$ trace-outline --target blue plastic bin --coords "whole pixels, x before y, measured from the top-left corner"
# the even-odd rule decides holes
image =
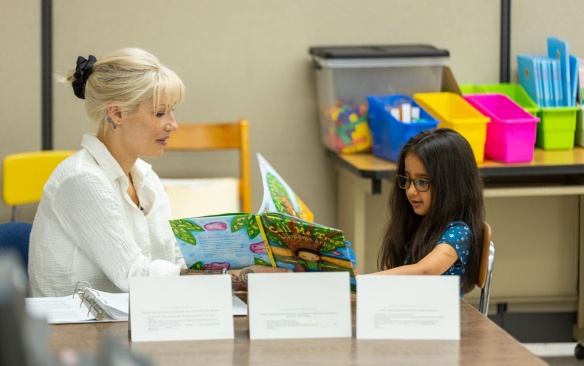
[[[392,161],[397,161],[402,148],[410,138],[425,130],[437,127],[439,121],[435,119],[427,112],[417,104],[411,96],[398,94],[390,95],[375,95],[367,97],[368,104],[369,124],[373,139],[373,145],[372,149],[373,155]],[[398,120],[391,115],[389,108],[398,107],[405,103],[409,103],[412,107],[416,107],[420,108],[420,119],[414,122],[405,123]]]

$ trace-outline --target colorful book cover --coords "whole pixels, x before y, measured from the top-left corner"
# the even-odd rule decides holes
[[[355,290],[355,276],[353,268],[355,260],[350,243],[346,242],[342,231],[312,222],[312,214],[305,205],[267,162],[258,153],[265,190],[264,202],[258,214],[236,213],[170,220],[170,224],[188,268],[200,270],[239,269],[254,265],[262,265],[289,269],[294,272],[327,271],[349,271],[351,279],[351,288]]]
[[[243,213],[199,217],[171,220],[170,223],[178,245],[189,269],[207,270],[228,269],[239,269],[256,264],[270,266],[274,266],[274,261],[265,244],[265,239],[256,215]]]
[[[266,213],[258,215],[266,235],[266,240],[277,266],[281,268],[287,268],[296,272],[302,272],[338,270],[352,270],[351,258],[342,231],[279,213]]]
[[[350,273],[352,290],[355,286],[354,259],[351,254],[350,243],[346,242],[342,231],[278,212],[268,212],[255,215],[242,213],[179,219],[170,221],[174,233],[188,268],[193,269],[239,269],[253,265],[260,265],[284,268],[294,272],[346,271]]]

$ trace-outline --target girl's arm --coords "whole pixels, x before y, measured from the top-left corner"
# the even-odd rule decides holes
[[[405,265],[371,274],[380,275],[440,275],[447,271],[458,259],[458,256],[455,249],[450,245],[442,243],[439,243],[432,251],[421,260],[418,263]]]

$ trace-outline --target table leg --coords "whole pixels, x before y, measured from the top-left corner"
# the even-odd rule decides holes
[[[343,230],[346,240],[351,241],[353,245],[355,255],[357,259],[357,269],[360,273],[364,273],[366,266],[365,257],[366,259],[366,229],[365,198],[366,192],[364,189],[368,182],[367,180],[364,181],[347,172],[340,167],[337,171],[338,176],[337,183],[338,187],[337,192],[338,211],[337,216],[337,226]]]
[[[577,322],[574,326],[573,333],[573,337],[579,342],[584,342],[584,266],[584,195],[579,195],[579,236],[578,234],[579,241],[578,246],[579,250],[578,259],[579,257],[578,268],[578,290],[577,313]]]

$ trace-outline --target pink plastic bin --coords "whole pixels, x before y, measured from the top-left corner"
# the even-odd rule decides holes
[[[485,156],[490,159],[508,163],[528,162],[533,160],[537,126],[539,119],[528,112],[507,96],[503,94],[495,93],[486,93],[482,94],[468,94],[463,96],[466,100],[481,113],[491,118],[491,122],[487,126],[487,131],[485,147]]]

